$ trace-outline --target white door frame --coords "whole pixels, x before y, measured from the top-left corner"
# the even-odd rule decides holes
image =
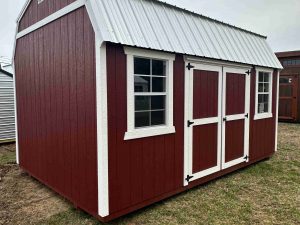
[[[230,167],[243,162],[248,162],[249,158],[250,157],[244,158],[249,155],[249,132],[250,110],[250,76],[246,71],[251,71],[251,67],[241,65],[241,66],[217,64],[213,63],[201,62],[186,60],[185,74],[184,121],[184,177],[183,182],[186,187],[190,182]],[[225,163],[225,129],[226,123],[223,119],[226,113],[226,72],[238,73],[246,75],[245,94],[245,114],[227,116],[227,121],[242,119],[246,120],[245,121],[244,144],[244,156],[238,159]],[[193,120],[193,81],[194,69],[219,72],[218,113],[218,117],[199,119]],[[193,174],[193,126],[204,125],[214,123],[218,123],[218,143],[217,166],[208,169],[197,173]],[[188,121],[195,122],[189,126],[191,127],[186,126]],[[191,62],[193,64],[189,70],[188,66]],[[248,113],[248,117],[244,116]]]
[[[223,123],[222,128],[222,169],[225,169],[233,166],[243,162],[248,162],[249,160],[249,133],[250,111],[250,75],[246,74],[246,70],[241,68],[237,68],[225,67],[223,69],[223,95],[222,118],[226,118],[226,120],[221,119]],[[226,85],[227,73],[245,74],[245,113],[241,114],[231,115],[227,116],[226,113]],[[244,154],[243,156],[239,158],[226,163],[225,161],[225,157],[226,131],[226,122],[233,121],[235,120],[243,120],[245,121],[244,128]]]
[[[194,67],[190,69],[186,68],[185,75],[185,121],[184,128],[184,165],[185,169],[184,180],[184,186],[188,185],[188,183],[192,181],[219,171],[221,170],[221,148],[222,116],[222,66],[192,63]],[[218,116],[209,118],[197,119],[193,119],[193,93],[194,69],[199,70],[211,71],[218,72],[219,79],[218,84]],[[217,122],[218,126],[218,139],[217,150],[218,148],[217,157],[217,165],[211,168],[201,171],[197,173],[193,174],[193,127],[203,125],[212,124]],[[187,121],[194,122],[188,128]],[[189,180],[185,179],[189,176],[190,178]]]

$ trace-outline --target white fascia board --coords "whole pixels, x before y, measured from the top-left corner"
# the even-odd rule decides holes
[[[31,0],[27,0],[24,5],[16,21],[18,24],[26,11],[31,2]]]

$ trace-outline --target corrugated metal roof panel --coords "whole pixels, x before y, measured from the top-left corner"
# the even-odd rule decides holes
[[[86,3],[91,4],[92,8],[98,12],[93,13],[103,18],[96,18],[103,40],[127,45],[179,53],[229,61],[261,66],[276,68],[283,68],[266,41],[266,37],[212,19],[156,0],[91,0]]]

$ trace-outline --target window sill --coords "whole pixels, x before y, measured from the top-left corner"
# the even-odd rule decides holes
[[[258,120],[272,118],[273,116],[273,114],[271,113],[262,113],[260,114],[255,114],[254,119],[254,120]]]
[[[175,127],[173,126],[168,127],[164,126],[160,127],[158,127],[146,128],[136,129],[132,131],[129,131],[125,133],[124,140],[129,140],[142,138],[155,136],[168,134],[175,133]]]

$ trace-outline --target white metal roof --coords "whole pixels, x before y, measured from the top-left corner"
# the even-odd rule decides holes
[[[93,12],[94,20],[98,27],[98,31],[104,41],[119,43],[126,45],[154,49],[216,59],[274,68],[283,68],[268,44],[265,37],[246,30],[241,29],[183,9],[155,0],[87,0],[88,9]]]

